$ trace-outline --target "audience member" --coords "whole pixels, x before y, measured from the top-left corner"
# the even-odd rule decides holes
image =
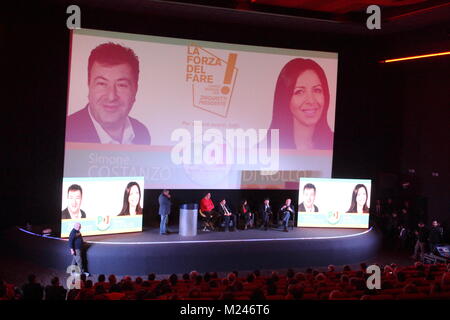
[[[166,300],[197,299],[201,300],[206,297],[223,300],[243,299],[260,300],[279,298],[287,300],[306,299],[344,300],[369,299],[373,296],[383,294],[384,290],[393,290],[385,294],[407,298],[399,296],[404,294],[413,297],[420,297],[426,295],[432,298],[447,298],[447,293],[450,289],[450,276],[449,265],[438,264],[432,265],[426,265],[418,261],[411,265],[402,268],[396,264],[378,265],[382,271],[381,290],[369,290],[366,285],[366,280],[368,276],[365,272],[368,266],[364,263],[360,263],[360,270],[354,271],[347,265],[342,268],[342,272],[336,272],[336,266],[329,265],[326,270],[307,268],[304,273],[288,269],[284,274],[274,270],[268,275],[262,276],[258,270],[238,277],[239,273],[235,271],[228,273],[224,278],[219,278],[216,272],[206,273],[203,277],[196,270],[184,275],[187,282],[180,283],[176,274],[170,275],[167,279],[157,280],[154,274],[148,276],[149,280],[143,281],[142,277],[136,277],[134,282],[131,277],[125,275],[118,284],[116,275],[110,275],[105,283],[105,275],[100,275],[95,285],[84,276],[80,278],[82,284],[80,289],[70,289],[66,298],[66,290],[61,286],[57,277],[53,278],[50,285],[45,287],[45,300],[131,300],[162,299]],[[23,296],[15,294],[13,285],[9,285],[0,279],[0,300],[22,299],[27,300],[41,300],[43,296],[42,286],[37,283],[35,275],[29,275],[28,283],[23,286]],[[154,282],[154,288],[150,282]],[[244,283],[240,281],[246,279]]]
[[[43,294],[44,290],[42,286],[36,281],[36,277],[33,273],[28,276],[28,283],[22,286],[23,298],[25,300],[42,300],[43,298]]]
[[[45,300],[65,300],[66,298],[66,289],[64,289],[64,287],[60,285],[59,279],[58,277],[54,277],[51,281],[51,285],[48,285],[45,289]]]
[[[250,295],[249,299],[252,300],[266,300],[266,297],[262,289],[260,288],[255,288]]]

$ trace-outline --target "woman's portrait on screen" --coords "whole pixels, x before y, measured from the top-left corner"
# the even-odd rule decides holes
[[[347,213],[369,213],[369,208],[367,205],[368,196],[368,192],[366,186],[362,184],[357,184],[354,189],[352,193],[351,205]]]
[[[320,65],[311,59],[296,58],[290,61],[284,66],[279,75],[276,85],[274,100],[272,121],[269,129],[279,129],[280,141],[280,148],[285,149],[310,150],[315,149],[328,150],[333,148],[333,134],[327,121],[327,116],[329,107],[330,97],[328,82],[324,71]]]
[[[123,205],[122,209],[119,216],[132,215],[142,215],[142,208],[140,204],[141,196],[141,190],[139,184],[136,182],[129,182],[124,192]]]

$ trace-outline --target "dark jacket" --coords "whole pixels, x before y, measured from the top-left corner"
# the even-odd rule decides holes
[[[418,233],[417,240],[420,242],[424,243],[428,241],[429,232],[427,228],[426,227],[420,228],[420,227],[416,230]]]
[[[223,216],[225,213],[224,209],[223,209],[221,204],[220,203],[216,206],[216,210],[220,213],[219,214]],[[229,213],[233,214],[234,216],[234,214],[231,210],[229,206],[227,204],[223,205],[225,206]]]
[[[159,215],[169,215],[170,213],[171,206],[171,202],[170,198],[169,198],[162,193],[159,196],[158,200],[159,202]]]
[[[299,205],[299,212],[306,212],[306,209],[303,202]],[[314,208],[314,212],[318,212],[319,210],[317,206],[313,204]]]
[[[65,289],[61,286],[56,286],[50,285],[45,288],[45,300],[65,300],[66,296],[66,289]]]
[[[62,211],[62,219],[71,219],[70,212],[69,214],[68,208],[67,208]],[[86,215],[84,211],[80,209],[81,214],[81,218],[86,218]]]
[[[430,243],[434,244],[438,244],[443,242],[443,228],[439,226],[437,227],[432,227],[430,230],[429,235],[429,239]]]
[[[77,112],[74,113],[67,118],[66,131],[66,141],[71,142],[101,143],[98,136],[93,123],[89,115],[88,106],[86,107]],[[129,117],[135,136],[132,142],[134,144],[145,145],[149,145],[151,142],[151,138],[149,133],[146,127],[142,123],[137,120],[133,118]]]
[[[38,283],[26,283],[28,284],[23,285],[22,289],[23,297],[24,300],[42,300],[43,296],[43,287]]]
[[[250,207],[247,203],[247,205],[240,205],[239,207],[239,211],[238,211],[240,215],[244,215],[244,207],[245,207],[246,213],[245,213],[247,216],[250,212],[251,213]]]
[[[263,216],[265,212],[265,204],[262,204],[259,208],[259,212],[261,216]],[[267,211],[268,214],[272,214],[272,209],[270,205],[269,204]]]
[[[68,245],[69,243],[69,248],[72,249],[76,250],[77,249],[82,249],[83,245],[83,239],[81,233],[74,228],[71,232],[69,236]]]
[[[288,207],[284,208],[285,209],[281,209],[286,205],[283,205],[281,206],[279,211],[280,215],[280,217],[283,217],[285,213],[289,212],[291,215],[295,213],[295,210],[293,205],[292,204],[288,206],[292,210],[288,210]]]

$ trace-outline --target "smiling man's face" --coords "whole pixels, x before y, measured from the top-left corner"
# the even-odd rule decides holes
[[[105,129],[112,128],[116,128],[123,125],[134,103],[137,90],[137,79],[134,78],[131,67],[127,64],[111,65],[105,65],[94,62],[91,70],[89,86],[89,109],[92,115],[99,124]]]

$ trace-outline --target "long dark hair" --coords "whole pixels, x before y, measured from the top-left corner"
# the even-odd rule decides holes
[[[333,134],[327,122],[327,117],[329,106],[330,96],[327,78],[322,68],[314,61],[310,59],[297,58],[290,61],[284,66],[279,75],[276,86],[274,98],[273,112],[272,121],[268,132],[270,136],[270,129],[279,129],[280,143],[280,148],[296,149],[293,130],[293,117],[289,107],[295,85],[300,74],[307,70],[310,70],[316,73],[321,83],[324,96],[324,103],[321,117],[315,127],[312,140],[314,149],[332,149],[333,145]]]
[[[142,208],[140,205],[141,196],[142,196],[139,184],[136,182],[129,182],[124,192],[123,205],[122,209],[119,215],[120,216],[130,215],[129,209],[130,210],[129,204],[129,200],[128,200],[130,193],[131,189],[133,186],[137,186],[139,193],[139,198],[138,203],[136,207],[136,214],[141,216],[142,212]]]
[[[366,186],[363,184],[357,184],[354,189],[352,195],[351,205],[347,213],[357,213],[357,206],[356,199],[358,192],[360,188],[364,188],[366,192],[366,199],[365,203],[363,207],[363,213],[369,213],[369,208],[367,205],[368,195],[369,197],[368,192]]]
[[[242,200],[241,200],[240,204],[239,211],[243,213],[244,206],[245,206],[247,211],[248,210],[250,209],[248,203],[249,202],[245,199],[244,199]],[[248,202],[247,203],[247,204],[244,203]]]

